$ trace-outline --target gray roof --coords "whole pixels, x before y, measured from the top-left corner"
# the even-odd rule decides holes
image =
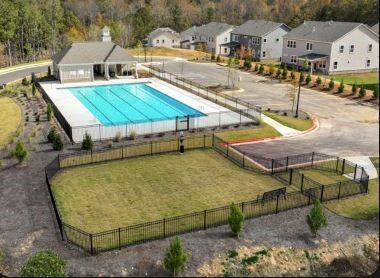
[[[261,37],[273,31],[282,26],[283,26],[288,30],[290,30],[290,27],[282,23],[272,22],[274,21],[256,20],[249,20],[244,23],[236,28],[232,33],[236,34]]]
[[[208,24],[200,26],[197,27],[196,32],[197,34],[201,34],[203,36],[216,36],[227,31],[232,28],[234,28],[234,26],[226,23],[214,22],[213,22],[208,23]]]
[[[153,31],[152,32],[148,34],[148,38],[153,39],[154,39],[159,36],[164,34],[168,36],[170,38],[176,40],[180,39],[180,34],[170,28],[166,27],[161,27],[163,28],[158,28]]]
[[[196,32],[198,28],[198,26],[193,26],[180,33],[180,36],[183,37],[188,35],[190,36],[195,35]]]
[[[117,45],[112,42],[87,42],[83,43],[73,43],[71,46],[64,49],[53,57],[54,62],[58,64],[67,64],[65,65],[74,64],[86,64],[107,63],[121,62],[119,63],[137,61],[134,57],[128,54],[124,49]]]
[[[349,32],[355,29],[361,25],[363,25],[362,23],[348,22],[342,22],[328,21],[324,22],[316,21],[305,21],[304,23],[293,29],[284,36],[285,38],[302,39],[327,42],[333,42],[340,38]]]
[[[371,29],[371,30],[378,34],[379,34],[379,23],[376,24],[369,28]]]

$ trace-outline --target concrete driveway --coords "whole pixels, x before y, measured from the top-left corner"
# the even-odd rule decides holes
[[[254,153],[270,157],[276,157],[293,154],[315,151],[342,156],[377,156],[379,152],[379,108],[370,107],[351,100],[308,89],[301,88],[300,109],[305,111],[317,117],[320,125],[319,129],[299,137],[282,139],[275,141],[243,145],[237,147],[242,151]],[[235,96],[266,108],[279,109],[291,109],[292,102],[289,96],[290,85],[245,72],[240,72],[240,87],[244,89],[243,93],[233,94]],[[227,84],[227,69],[215,64],[205,64],[190,62],[184,62],[184,77],[207,85]],[[165,65],[166,70],[173,73],[181,73],[181,62],[169,61]]]

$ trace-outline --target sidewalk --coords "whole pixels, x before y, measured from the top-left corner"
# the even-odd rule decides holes
[[[300,135],[302,132],[298,130],[285,126],[271,118],[263,114],[261,116],[262,121],[268,124],[278,131],[279,132],[285,137],[295,136],[296,135]]]
[[[365,156],[356,156],[354,157],[343,157],[346,159],[351,162],[363,167],[371,180],[378,177],[378,175],[377,171],[369,157]]]

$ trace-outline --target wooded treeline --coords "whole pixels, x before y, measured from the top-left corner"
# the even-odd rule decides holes
[[[112,37],[115,42],[125,47],[135,46],[141,42],[149,32],[158,27],[168,26],[180,32],[191,26],[204,24],[214,20],[238,25],[249,19],[263,19],[283,22],[294,27],[306,20],[328,20],[361,22],[372,25],[378,22],[378,0],[229,0],[0,0],[0,67],[25,62],[35,61],[40,59],[49,58],[61,48],[73,42],[98,40],[102,26],[107,25],[111,28]]]

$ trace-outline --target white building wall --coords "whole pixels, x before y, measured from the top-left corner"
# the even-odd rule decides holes
[[[180,45],[180,38],[172,40],[174,39],[172,37],[165,34],[160,34],[162,35],[152,38],[149,39],[149,45],[155,47],[169,47],[167,48],[175,47],[179,47]]]
[[[330,64],[330,73],[334,73],[356,71],[365,71],[378,70],[379,64],[379,48],[378,37],[364,27],[356,29],[334,42],[332,45]],[[350,46],[354,44],[354,51],[350,54]],[[340,46],[344,46],[343,53],[340,53]],[[334,62],[338,62],[337,68],[334,70]],[[372,44],[372,51],[369,51],[369,45]],[[370,66],[367,66],[367,60],[370,60]]]
[[[220,46],[222,44],[227,43],[231,41],[231,33],[233,29],[234,28],[230,28],[230,29],[215,37],[215,54],[218,55],[224,55],[228,56],[230,53],[230,49],[226,47]]]
[[[277,29],[262,37],[261,40],[261,60],[264,60],[279,59],[282,57],[283,43],[283,36],[288,32],[283,28],[277,28]],[[265,53],[265,58],[264,55],[264,51]]]

